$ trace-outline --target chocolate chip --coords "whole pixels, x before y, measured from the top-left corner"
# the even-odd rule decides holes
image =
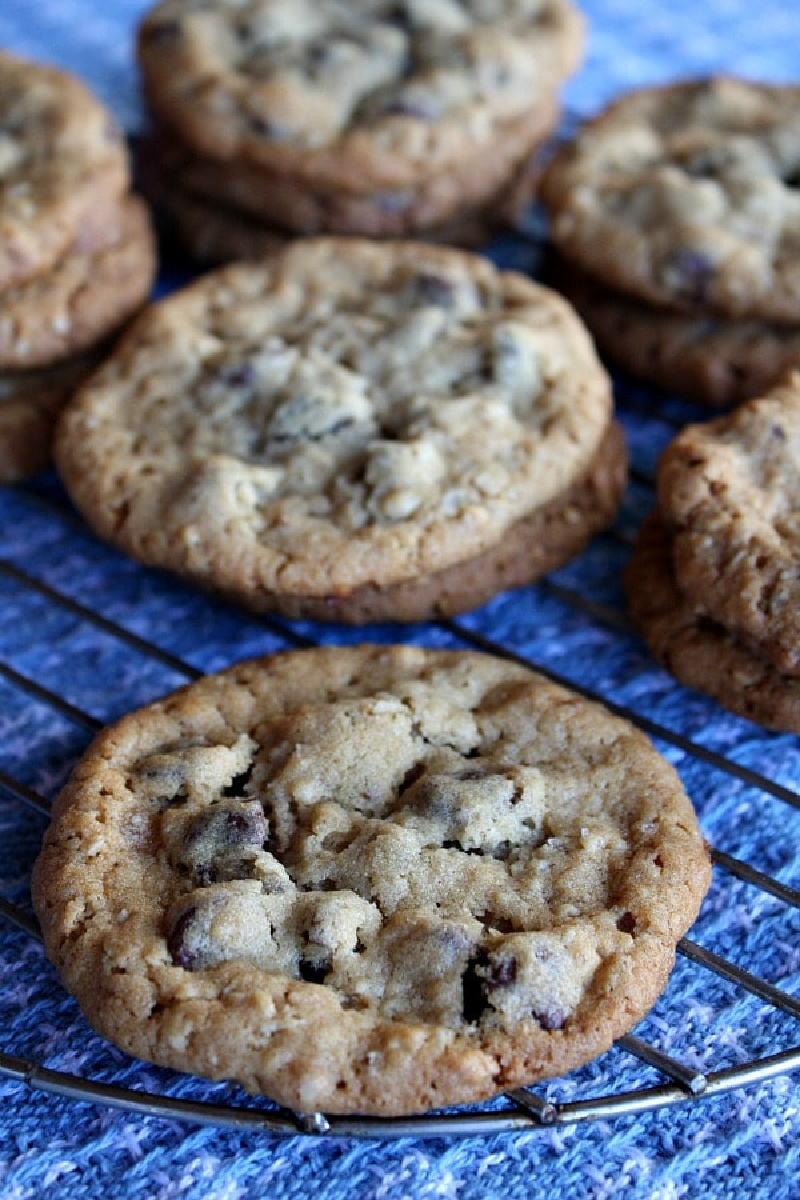
[[[620,931],[631,935],[636,929],[636,919],[630,912],[626,911],[619,918],[616,923],[616,927]]]
[[[512,956],[493,961],[485,984],[486,990],[489,991],[512,984],[516,979],[518,966],[516,958]]]
[[[542,1013],[536,1012],[532,1014],[539,1024],[542,1029],[549,1031],[561,1029],[566,1022],[567,1015],[563,1010],[557,1009],[552,1009]]]
[[[300,960],[299,965],[299,974],[301,979],[307,982],[322,984],[329,973],[330,967],[323,963],[317,963],[307,960]]]
[[[679,291],[685,297],[702,304],[706,300],[708,286],[715,272],[715,264],[705,252],[695,249],[682,249],[672,260],[670,266],[676,277]]]
[[[440,274],[431,272],[423,272],[414,277],[413,288],[415,297],[420,302],[447,309],[453,308],[456,296],[457,284],[452,279]]]
[[[251,363],[243,363],[235,366],[223,368],[219,375],[219,379],[222,384],[234,388],[243,388],[250,387],[255,381],[256,377],[256,373]]]
[[[192,906],[181,914],[167,938],[167,947],[174,965],[181,967],[187,970],[192,970],[198,956],[186,946],[185,938],[194,921],[197,911],[196,906]]]

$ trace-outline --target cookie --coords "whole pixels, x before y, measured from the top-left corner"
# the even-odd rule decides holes
[[[156,170],[146,170],[147,195],[168,220],[170,237],[176,239],[190,257],[199,263],[214,266],[241,259],[258,259],[286,246],[292,235],[234,208],[206,200],[187,191],[173,182],[169,175]],[[448,222],[421,231],[419,235],[427,241],[466,248],[478,248],[520,219],[530,203],[535,185],[536,171],[533,162],[505,191],[484,208],[464,213]]]
[[[797,164],[800,159],[800,87],[761,84],[728,77],[714,78],[634,91],[622,97],[580,131],[574,141],[559,152],[542,180],[542,195],[551,217],[552,238],[564,256],[609,286],[663,307],[682,311],[800,325],[800,194],[797,189]]]
[[[371,193],[416,187],[431,177],[443,176],[500,143],[504,126],[549,104],[558,84],[575,68],[582,49],[583,20],[569,0],[471,0],[467,3],[381,0],[297,0],[279,5],[261,0],[242,6],[232,0],[216,0],[199,10],[192,0],[164,0],[147,15],[139,30],[138,51],[146,97],[159,127],[172,131],[196,153],[227,163],[252,163],[292,177],[300,190]]]
[[[233,667],[129,716],[99,735],[58,800],[33,875],[33,896],[48,954],[94,1028],[131,1054],[179,1069],[240,1083],[296,1110],[393,1115],[470,1102],[572,1068],[603,1051],[643,1016],[665,985],[678,940],[692,923],[710,879],[709,860],[690,804],[673,769],[632,726],[520,667],[481,654],[361,646],[295,652]]]
[[[127,157],[121,133],[109,113],[76,78],[65,72],[0,52],[0,290],[45,272],[72,247],[82,248],[96,243],[117,222],[118,202],[128,184]]]
[[[48,369],[14,372],[0,372],[0,483],[15,482],[44,469],[50,463],[52,431],[58,413],[78,387],[98,364],[98,352],[87,352]]]
[[[469,253],[422,244],[322,239],[301,241],[261,262],[217,271],[147,311],[59,422],[57,464],[71,495],[98,533],[147,563],[173,568],[258,610],[327,600],[336,615],[341,602],[365,588],[382,590],[433,575],[496,548],[515,524],[565,495],[594,467],[611,418],[611,389],[583,326],[560,298],[526,278]]]
[[[677,587],[672,562],[672,546],[662,518],[655,511],[644,523],[626,570],[625,582],[628,610],[656,659],[683,684],[711,696],[724,707],[771,730],[800,733],[800,679],[780,673],[774,665],[739,641],[720,624],[698,612]]]
[[[414,187],[378,192],[335,191],[326,186],[314,188],[291,175],[244,162],[217,161],[188,153],[173,137],[161,138],[150,150],[157,158],[156,169],[171,189],[175,187],[202,200],[246,214],[294,234],[357,234],[373,237],[399,237],[417,234],[461,217],[463,213],[494,204],[501,205],[527,167],[536,150],[555,127],[559,108],[554,98],[548,98],[537,109],[498,129],[497,139],[446,172],[428,176]],[[528,174],[528,187],[531,191],[532,174]]]
[[[591,332],[602,355],[637,378],[713,408],[729,407],[760,395],[770,387],[794,364],[800,365],[800,326],[682,314],[659,308],[615,290],[562,262],[546,278],[572,303]]]
[[[31,280],[0,291],[0,370],[13,370],[50,364],[90,347],[118,326],[145,302],[150,292],[156,269],[155,247],[147,209],[141,200],[129,195],[120,205],[118,229],[110,231],[108,242],[90,250],[72,249],[47,272]]]
[[[800,676],[800,401],[800,373],[792,372],[769,393],[706,425],[689,426],[667,447],[658,468],[659,508],[672,536],[674,569],[680,590],[697,611],[709,615],[786,675]]]

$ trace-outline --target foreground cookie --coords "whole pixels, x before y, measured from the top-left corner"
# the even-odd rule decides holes
[[[777,731],[800,733],[800,679],[780,672],[767,658],[751,649],[738,640],[719,623],[702,614],[683,595],[676,582],[672,562],[673,547],[661,517],[656,511],[644,523],[626,571],[625,580],[628,610],[654,656],[683,684],[711,696],[724,707],[767,728]]]
[[[230,1078],[297,1110],[399,1114],[480,1100],[501,1090],[570,1069],[602,1051],[640,1019],[665,985],[677,941],[694,919],[711,874],[694,814],[675,773],[634,728],[519,667],[478,654],[364,647],[297,652],[242,665],[203,681],[123,720],[96,739],[58,801],[33,878],[33,894],[48,953],[95,1028],[138,1057],[217,1078]]]
[[[128,166],[121,135],[109,112],[92,96],[80,81],[65,72],[0,52],[0,289],[31,278],[50,268],[70,248],[90,244],[116,223],[119,201],[128,183]]]
[[[713,408],[732,406],[761,395],[795,365],[800,363],[800,325],[787,325],[681,313],[657,307],[610,288],[561,263],[547,279],[570,300],[588,327],[601,353],[609,360],[638,378]]]
[[[668,447],[658,468],[659,508],[672,536],[674,569],[680,590],[699,612],[709,615],[785,675],[800,675],[800,381],[800,373],[794,372],[765,396],[741,406],[733,414],[704,425],[689,426]]]
[[[631,92],[582,129],[557,157],[544,178],[542,194],[550,212],[552,235],[561,253],[606,284],[658,305],[689,311],[800,324],[800,206],[796,177],[800,140],[800,87],[773,86],[723,77]]]
[[[218,271],[146,312],[65,415],[57,436],[56,461],[73,498],[99,533],[146,562],[178,570],[255,608],[345,620],[408,619],[471,607],[504,586],[525,581],[569,557],[614,514],[624,484],[625,460],[620,435],[612,423],[610,387],[585,331],[562,300],[518,274],[500,272],[479,256],[431,246],[325,239],[300,243],[265,261]],[[546,525],[545,552],[537,547]]]

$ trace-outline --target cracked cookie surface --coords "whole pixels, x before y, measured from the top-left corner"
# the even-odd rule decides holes
[[[78,79],[65,72],[0,52],[0,289],[31,278],[46,270],[71,247],[86,247],[116,223],[119,201],[128,183],[128,165],[123,139],[110,112],[102,106]]]
[[[622,97],[578,132],[576,139],[561,150],[543,179],[542,194],[550,213],[552,237],[563,254],[610,286],[660,305],[690,311],[800,324],[800,88],[755,83],[726,76],[641,90]]]
[[[217,1078],[232,1078],[300,1111],[402,1113],[482,1099],[502,1089],[569,1069],[601,1051],[639,1019],[664,987],[678,939],[696,916],[711,870],[692,808],[673,770],[634,728],[525,669],[482,655],[395,646],[293,652],[233,667],[126,718],[96,739],[58,801],[34,874],[33,895],[49,954],[94,1026],[133,1054]]]
[[[147,15],[139,31],[138,51],[148,100],[160,124],[173,128],[188,145],[210,158],[259,162],[305,182],[356,193],[409,186],[467,160],[476,149],[494,142],[502,125],[549,102],[560,81],[575,67],[582,45],[582,17],[568,0],[439,0],[432,4],[409,0],[300,0],[277,4],[270,0],[250,0],[244,4],[222,0],[199,7],[190,0],[165,0]]]
[[[680,590],[698,612],[709,615],[785,675],[800,676],[800,374],[793,372],[764,396],[739,407],[732,414],[704,425],[687,427],[667,448],[658,467],[659,508],[672,536],[674,570]]]
[[[276,598],[343,598],[362,586],[389,587],[465,562],[498,543],[515,523],[566,493],[591,468],[611,422],[610,386],[584,329],[561,299],[530,281],[467,253],[410,243],[380,246],[362,241],[323,239],[300,243],[261,263],[227,267],[147,311],[60,422],[57,461],[71,494],[97,531],[146,562],[175,568],[256,607],[275,607]]]

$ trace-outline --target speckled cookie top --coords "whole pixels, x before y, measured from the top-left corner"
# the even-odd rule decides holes
[[[609,424],[610,388],[583,327],[557,295],[468,253],[408,243],[380,246],[360,241],[305,241],[261,263],[223,269],[152,309],[139,320],[117,352],[81,393],[60,426],[57,460],[70,492],[98,530],[144,560],[175,567],[239,593],[261,589],[286,595],[339,595],[365,584],[386,585],[471,558],[499,540],[514,521],[563,492],[589,465]]]
[[[0,291],[0,369],[9,370],[36,367],[57,362],[91,346],[115,329],[147,300],[156,272],[156,252],[148,210],[138,197],[128,195],[120,205],[117,226],[110,226],[107,240],[87,250],[72,248],[43,275]]]
[[[104,225],[106,216],[112,224],[116,214],[116,202],[127,184],[127,162],[122,136],[111,115],[76,78],[62,71],[16,58],[7,52],[0,52],[0,289],[46,270],[70,246],[91,240]]]
[[[354,191],[401,187],[467,158],[474,147],[491,141],[500,123],[537,107],[576,64],[582,41],[582,20],[569,0],[373,0],[252,0],[242,3],[231,0],[165,0],[148,15],[139,32],[139,53],[147,96],[157,115],[202,153],[221,158],[240,156],[316,181]]]
[[[784,674],[800,675],[800,374],[792,372],[765,396],[741,406],[733,414],[705,425],[687,427],[670,446],[659,465],[659,507],[673,535],[673,558],[679,587],[699,611],[708,613],[736,635],[752,644]]]
[[[642,1014],[663,985],[677,939],[693,919],[708,881],[708,863],[692,810],[673,771],[633,728],[521,668],[477,654],[363,647],[294,653],[234,668],[129,717],[96,740],[60,799],[34,875],[34,897],[49,952],[94,1024],[136,1054],[214,1075],[234,1077],[295,1107],[397,1112],[478,1098],[516,1082],[564,1070],[601,1049]]]
[[[756,316],[798,324],[800,317],[800,88],[717,78],[631,92],[582,129],[575,140],[561,151],[547,173],[542,192],[551,213],[552,236],[563,253],[608,283],[657,303],[688,309],[718,310],[732,316]]]

